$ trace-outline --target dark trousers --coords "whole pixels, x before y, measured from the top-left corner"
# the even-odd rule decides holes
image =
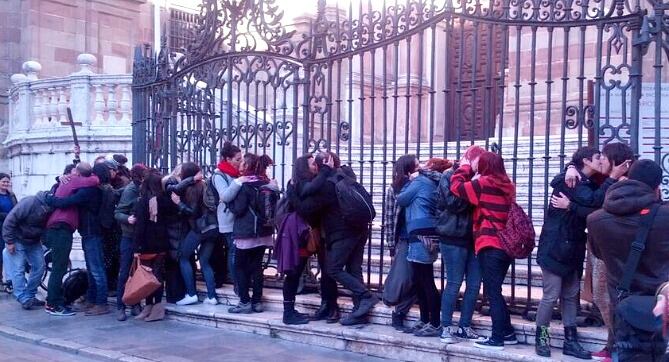
[[[329,304],[331,307],[337,305],[338,289],[337,282],[329,275],[327,271],[326,256],[327,251],[324,243],[322,241],[318,251],[317,257],[320,270],[320,292],[322,301]]]
[[[235,265],[238,289],[241,303],[245,304],[251,302],[254,304],[261,302],[263,287],[263,276],[262,263],[266,248],[265,246],[261,246],[249,249],[236,249],[235,260]],[[249,290],[252,283],[253,287],[253,297],[249,297]]]
[[[414,288],[416,292],[420,309],[420,318],[422,322],[432,324],[436,329],[441,325],[440,315],[440,303],[439,293],[434,282],[434,275],[433,264],[426,264],[410,262],[413,274]]]
[[[223,234],[218,233],[217,239],[214,245],[210,261],[210,264],[214,274],[215,285],[216,289],[222,287],[228,277],[227,252],[227,246],[224,241]]]
[[[120,266],[120,243],[122,236],[119,226],[115,224],[113,228],[107,229],[103,229],[103,245],[104,265],[106,276],[108,291],[117,291],[117,278],[118,278]]]
[[[299,263],[295,269],[286,272],[283,287],[283,300],[289,302],[295,301],[295,299],[299,285],[300,279],[301,278],[308,261],[308,257],[301,257]]]
[[[478,252],[479,262],[481,266],[481,272],[484,289],[484,293],[487,297],[490,304],[490,312],[492,323],[492,333],[491,338],[495,341],[503,341],[504,336],[511,334],[514,330],[510,322],[510,315],[506,303],[502,294],[502,286],[512,260],[503,250],[494,248],[486,248]]]
[[[121,310],[126,307],[122,300],[125,289],[125,285],[129,277],[130,270],[133,260],[134,251],[133,244],[133,240],[128,237],[122,237],[120,245],[120,262],[118,279],[117,286],[117,309]]]
[[[236,286],[236,274],[235,261],[236,247],[233,240],[232,233],[224,233],[223,236],[227,252],[227,262],[228,274],[232,282],[233,286]]]
[[[164,290],[165,272],[165,268],[166,254],[159,254],[151,259],[145,260],[141,260],[141,264],[151,267],[154,275],[161,285],[153,294],[146,298],[146,305],[152,305],[161,303],[162,301]]]
[[[51,270],[48,282],[47,304],[51,306],[64,306],[65,302],[62,285],[63,278],[67,271],[69,262],[69,256],[72,248],[73,238],[73,231],[63,224],[49,229],[47,229],[45,237],[47,247],[51,249],[51,255],[52,259]]]
[[[326,259],[327,271],[333,279],[348,289],[354,294],[354,299],[359,300],[367,296],[369,292],[363,282],[362,265],[364,254],[364,247],[368,236],[365,234],[360,236],[342,239],[331,242],[326,253]]]

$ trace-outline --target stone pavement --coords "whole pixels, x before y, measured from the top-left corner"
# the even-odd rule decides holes
[[[74,355],[69,352],[57,350],[49,347],[38,345],[32,342],[26,342],[7,337],[0,336],[0,361],[23,362],[48,361],[51,362],[93,362],[97,360],[87,357]]]
[[[42,310],[24,311],[10,295],[0,294],[0,361],[10,353],[12,362],[15,356],[23,356],[26,361],[45,360],[37,357],[47,355],[49,361],[82,361],[105,360],[181,362],[190,361],[270,361],[274,362],[341,361],[366,361],[373,362],[386,360],[359,354],[332,350],[253,334],[224,330],[169,320],[152,323],[129,320],[125,322],[116,321],[113,314],[94,317],[79,315],[71,317],[51,317]],[[75,353],[82,359],[66,358],[65,352]],[[8,338],[18,342],[14,345],[6,342]],[[48,349],[57,349],[53,356],[48,353]],[[11,349],[2,348],[3,344],[11,344]],[[28,350],[25,355],[20,346],[26,346]]]

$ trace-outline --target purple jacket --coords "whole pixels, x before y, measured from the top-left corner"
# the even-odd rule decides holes
[[[98,177],[93,175],[89,177],[74,176],[68,183],[59,185],[56,190],[55,197],[62,198],[69,197],[77,190],[83,188],[96,186],[100,184]],[[47,229],[58,223],[64,223],[70,226],[72,230],[76,230],[79,225],[78,209],[76,205],[69,208],[55,209],[47,221]]]
[[[299,246],[305,244],[303,241],[308,237],[309,227],[305,221],[295,212],[292,212],[287,215],[280,226],[277,236],[274,251],[274,255],[277,260],[277,268],[279,273],[284,273],[295,269],[299,263]]]

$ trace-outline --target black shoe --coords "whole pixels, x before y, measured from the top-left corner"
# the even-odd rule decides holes
[[[31,310],[34,304],[33,299],[31,299],[23,303],[21,303],[22,308],[25,310]]]
[[[368,297],[361,300],[358,308],[351,313],[355,318],[359,317],[366,316],[373,307],[380,301],[378,297],[374,294]]]
[[[412,326],[405,327],[401,330],[403,333],[412,334],[424,328],[426,324],[424,322],[420,321],[418,321]]]
[[[45,302],[36,298],[32,298],[33,306],[38,307],[43,307],[47,304]]]
[[[404,320],[406,316],[406,314],[398,313],[393,312],[392,315],[392,324],[391,324],[393,328],[399,331],[403,331],[404,329]]]
[[[513,332],[503,337],[505,338],[503,340],[504,345],[515,345],[519,343],[516,335],[515,332]]]
[[[505,342],[501,341],[496,341],[491,338],[489,338],[483,341],[478,341],[474,342],[474,346],[477,348],[495,350],[503,350],[504,348]]]
[[[353,317],[352,313],[347,316],[341,319],[340,324],[344,326],[349,326],[366,324],[369,323],[367,318],[363,316],[364,317]]]
[[[330,308],[328,303],[323,301],[318,309],[311,318],[314,321],[325,320],[327,319],[329,314],[330,314]]]
[[[575,357],[581,359],[592,359],[591,353],[583,348],[580,344],[578,340],[577,332],[576,327],[565,327],[564,330],[565,338],[563,346],[563,354]]]
[[[338,306],[332,307],[326,319],[326,323],[331,324],[336,323],[340,321],[341,317],[340,311]]]
[[[45,308],[45,312],[51,315],[56,316],[74,316],[76,313],[66,307],[56,306],[52,306],[46,305]]]
[[[282,319],[284,324],[289,325],[293,325],[308,324],[309,322],[309,318],[305,317],[305,316],[298,313],[294,310],[284,310]]]
[[[548,326],[537,326],[535,337],[535,350],[536,354],[542,357],[551,357],[550,342],[549,330]]]

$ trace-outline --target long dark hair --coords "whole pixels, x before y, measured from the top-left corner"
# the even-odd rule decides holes
[[[236,154],[241,152],[241,149],[237,146],[228,141],[226,141],[223,146],[223,147],[221,151],[221,158],[225,161],[230,158],[234,158]]]
[[[140,192],[141,196],[150,198],[152,197],[161,195],[163,191],[162,184],[162,177],[158,170],[154,169],[149,169],[146,173],[141,185]]]
[[[182,180],[187,178],[192,177],[199,173],[201,169],[196,163],[192,162],[187,162],[183,164],[182,163],[181,174],[181,178]]]
[[[404,155],[398,158],[393,168],[393,176],[392,187],[395,193],[399,193],[404,185],[408,180],[407,175],[415,172],[416,168],[416,161],[417,159],[415,155],[410,154],[408,155]]]
[[[308,155],[304,155],[300,157],[295,160],[295,165],[293,170],[292,181],[295,185],[299,184],[300,182],[307,181],[311,180],[315,175],[313,175],[309,167],[309,160],[313,158],[313,155],[309,154]]]
[[[101,184],[106,184],[110,183],[111,179],[111,175],[108,167],[103,163],[99,163],[94,165],[92,169],[92,173],[96,175],[98,177]]]
[[[262,179],[269,179],[266,173],[268,167],[272,165],[273,163],[272,159],[267,155],[263,155],[259,156],[251,153],[246,153],[244,156],[244,161],[245,165],[244,176],[256,176]]]

